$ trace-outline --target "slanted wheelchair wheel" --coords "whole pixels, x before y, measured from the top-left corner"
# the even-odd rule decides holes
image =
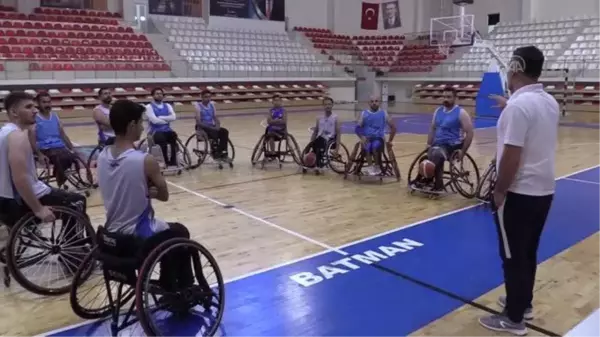
[[[181,161],[179,164],[185,168],[187,170],[192,169],[192,160],[190,154],[190,153],[187,148],[181,140],[181,139],[177,138],[177,142],[179,146],[179,149],[178,156],[181,155]]]
[[[96,161],[97,157],[99,154],[104,148],[105,147],[101,145],[97,145],[92,151],[88,157],[86,163],[86,167],[90,169],[97,167],[96,166]]]
[[[452,181],[451,185],[459,194],[468,199],[474,198],[477,193],[477,189],[480,184],[480,174],[476,163],[468,153],[463,156],[463,160],[459,162],[456,159],[456,153],[454,153],[449,161],[450,163],[450,174]]]
[[[421,152],[414,160],[411,164],[408,173],[407,181],[408,185],[409,186],[415,182],[416,178],[418,175],[418,169],[419,165],[423,160],[427,159],[427,149]]]
[[[251,158],[251,162],[252,166],[256,165],[261,159],[264,154],[264,149],[265,135],[263,134],[255,146],[252,152]]]
[[[53,223],[43,223],[32,213],[27,214],[15,224],[11,231],[6,248],[7,265],[14,278],[23,288],[40,295],[56,295],[65,294],[69,292],[74,276],[79,266],[95,244],[95,232],[87,217],[80,213],[65,207],[52,206],[56,219]],[[37,274],[40,270],[45,272],[41,275]]]
[[[84,319],[95,319],[104,318],[110,316],[116,304],[117,299],[121,299],[119,303],[119,307],[124,309],[125,305],[132,300],[135,295],[135,289],[129,285],[117,282],[113,280],[106,280],[101,262],[97,260],[98,247],[87,255],[75,274],[70,292],[70,301],[71,307],[75,314]]]
[[[72,174],[67,174],[67,180],[76,188],[81,190],[88,189],[97,188],[91,169],[83,159],[76,154],[75,161],[70,168],[75,169]]]
[[[327,164],[331,170],[338,174],[345,174],[347,165],[348,165],[350,159],[350,155],[347,149],[344,144],[340,142],[337,146],[337,151],[335,155],[332,154],[334,149],[334,142],[329,142],[326,151]]]
[[[192,159],[193,164],[190,165],[190,169],[194,169],[198,167],[203,164],[207,157],[209,153],[209,147],[208,140],[205,135],[202,134],[198,135],[194,132],[187,140],[184,147],[190,152],[190,156],[192,153],[196,158],[195,163]]]
[[[288,133],[285,139],[286,145],[286,149],[291,155],[293,159],[296,164],[301,166],[303,165],[303,161],[301,155],[301,151],[299,146],[294,136]],[[280,145],[281,147],[281,142]]]
[[[477,193],[476,198],[480,200],[485,202],[489,202],[495,184],[496,178],[496,168],[494,164],[490,164],[486,170],[481,178],[480,184],[477,189]]]
[[[144,331],[147,336],[172,336],[188,334],[194,329],[194,325],[198,325],[198,331],[192,333],[197,336],[213,336],[218,329],[224,312],[224,283],[222,275],[216,261],[207,249],[198,243],[188,239],[176,238],[167,241],[158,246],[147,256],[140,271],[136,287],[136,305],[137,315]],[[193,267],[194,275],[194,284],[189,287],[172,292],[159,288],[155,280],[158,273],[157,266],[165,255],[178,249],[187,249],[192,257],[188,263]],[[190,319],[186,320],[186,332],[176,330],[183,315],[189,315]],[[206,275],[215,277],[207,280]]]

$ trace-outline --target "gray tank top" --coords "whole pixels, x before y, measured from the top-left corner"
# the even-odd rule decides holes
[[[115,137],[114,131],[110,128],[105,127],[98,124],[98,128],[99,136],[100,139],[104,139],[112,137]],[[104,112],[102,113],[108,117],[110,113],[110,109],[105,107],[102,105],[98,105],[94,108]]]
[[[335,135],[335,126],[337,119],[337,115],[333,114],[328,117],[323,116],[319,119],[318,126],[319,130],[317,136],[322,137],[326,139],[330,139],[334,137]]]
[[[99,155],[97,161],[97,173],[99,186],[106,211],[106,222],[105,227],[108,231],[145,238],[168,228],[167,223],[154,217],[154,213],[148,193],[148,184],[144,169],[144,160],[147,154],[143,152],[133,149],[128,150],[122,153],[115,159],[112,154],[112,146],[107,146]]]
[[[7,123],[0,130],[0,197],[10,199],[19,199],[16,189],[13,184],[8,159],[8,137],[12,132],[20,130],[18,126],[12,123]],[[27,169],[28,173],[28,177],[34,193],[38,199],[50,193],[51,192],[51,188],[37,178],[37,170],[33,154],[31,147],[28,147],[27,153],[28,161],[28,165]]]

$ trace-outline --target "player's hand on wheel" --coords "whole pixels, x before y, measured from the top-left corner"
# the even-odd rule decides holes
[[[51,208],[47,206],[42,206],[41,209],[36,212],[34,212],[35,216],[41,220],[46,223],[51,222],[53,222],[56,218]]]

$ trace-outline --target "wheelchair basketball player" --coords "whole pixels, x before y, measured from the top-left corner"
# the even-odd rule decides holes
[[[337,115],[333,114],[332,110],[333,108],[333,99],[329,97],[325,97],[323,100],[324,114],[318,118],[311,137],[310,146],[313,152],[316,156],[316,165],[318,169],[322,169],[325,165],[326,156],[330,155],[334,156],[337,155],[337,150],[340,143],[341,132],[340,131],[340,126]],[[330,142],[334,142],[334,146],[332,146],[332,153],[330,154],[325,153]]]
[[[0,129],[0,213],[2,220],[9,228],[15,225],[22,217],[31,212],[44,223],[55,221],[55,215],[49,206],[62,206],[70,208],[82,214],[86,214],[86,200],[84,196],[51,187],[38,179],[33,152],[28,134],[31,127],[35,124],[37,110],[32,96],[24,92],[13,92],[4,98],[4,104],[8,116],[9,122]],[[79,266],[79,257],[69,256],[60,255],[59,260],[68,270],[73,271],[67,266]],[[65,236],[59,239],[62,241],[72,241],[79,232],[68,228],[61,232]],[[75,225],[68,219],[61,219],[64,226]]]
[[[150,103],[145,106],[145,114],[148,119],[150,128],[148,136],[152,138],[153,143],[160,147],[166,167],[171,168],[177,168],[178,164],[177,154],[179,149],[178,136],[176,132],[171,128],[170,123],[176,120],[176,115],[173,108],[170,104],[163,102],[164,92],[162,88],[154,88],[151,92],[153,99]],[[170,154],[167,152],[170,147]]]
[[[52,105],[51,96],[46,92],[41,92],[35,98],[38,105],[38,112],[36,115],[36,123],[30,128],[30,141],[39,162],[46,164],[52,164],[57,185],[60,187],[67,181],[66,172],[73,164],[77,165],[79,164],[75,158],[74,148],[69,138],[64,130],[62,123],[56,113],[52,112]]]
[[[356,133],[360,140],[365,156],[367,164],[366,174],[373,176],[381,174],[381,155],[384,150],[385,136],[385,129],[387,124],[391,130],[387,144],[391,145],[396,133],[396,127],[386,111],[380,108],[380,99],[375,96],[371,96],[369,104],[369,109],[362,111],[357,122]],[[375,166],[372,164],[375,156]]]
[[[202,101],[194,103],[196,110],[196,124],[195,129],[204,131],[207,137],[215,142],[215,148],[211,149],[212,157],[217,160],[227,160],[229,155],[228,153],[229,131],[221,126],[221,123],[219,119],[216,115],[216,108],[214,104],[211,100],[212,93],[206,89],[201,92]]]
[[[421,189],[433,185],[431,192],[441,192],[444,188],[443,176],[444,172],[444,162],[451,159],[452,154],[456,152],[459,162],[463,158],[470,146],[474,135],[472,121],[469,115],[463,108],[456,104],[457,91],[453,88],[449,87],[444,89],[444,100],[441,106],[437,108],[434,114],[429,131],[427,144],[428,148],[427,155],[428,160],[435,165],[435,172],[433,177],[426,177],[419,171],[415,182],[413,188],[417,189]]]
[[[283,139],[287,132],[287,115],[285,110],[282,104],[282,98],[280,94],[275,94],[272,99],[273,107],[269,111],[267,118],[267,131],[266,135],[268,144],[268,149],[272,156],[272,154],[276,153],[275,144],[275,139]]]
[[[111,145],[114,141],[114,132],[111,127],[108,116],[109,116],[109,110],[113,99],[111,90],[107,88],[100,88],[98,92],[98,99],[101,103],[93,109],[93,118],[98,128],[98,141],[99,145]]]
[[[97,167],[99,186],[106,212],[106,221],[105,228],[108,232],[133,236],[140,241],[139,253],[145,256],[161,243],[177,237],[190,239],[190,234],[186,227],[178,223],[168,223],[154,217],[151,199],[156,199],[165,202],[170,198],[166,182],[161,173],[158,162],[152,155],[137,150],[134,143],[139,140],[144,130],[143,121],[144,107],[129,100],[119,100],[112,105],[109,116],[110,124],[115,133],[115,141],[113,145],[108,146],[99,154]],[[170,291],[191,286],[194,281],[190,256],[184,249],[165,256],[161,264],[160,283],[162,288]]]

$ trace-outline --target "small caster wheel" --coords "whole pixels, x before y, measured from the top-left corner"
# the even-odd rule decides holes
[[[92,185],[92,188],[97,189],[98,188],[98,184],[96,183]]]
[[[178,170],[176,174],[179,176],[182,174],[182,170]]]
[[[233,168],[234,166],[232,162],[230,162],[229,165],[230,168]]]
[[[218,164],[218,169],[221,170],[223,169],[223,165],[222,164]]]
[[[315,170],[315,175],[319,176],[321,174],[319,170]]]
[[[91,193],[89,191],[85,191],[84,194],[86,197],[90,197]]]
[[[63,188],[66,192],[69,188],[69,186],[65,184],[65,185],[62,186],[62,190]]]
[[[306,168],[302,168],[302,173],[305,174],[307,173],[307,169]]]

